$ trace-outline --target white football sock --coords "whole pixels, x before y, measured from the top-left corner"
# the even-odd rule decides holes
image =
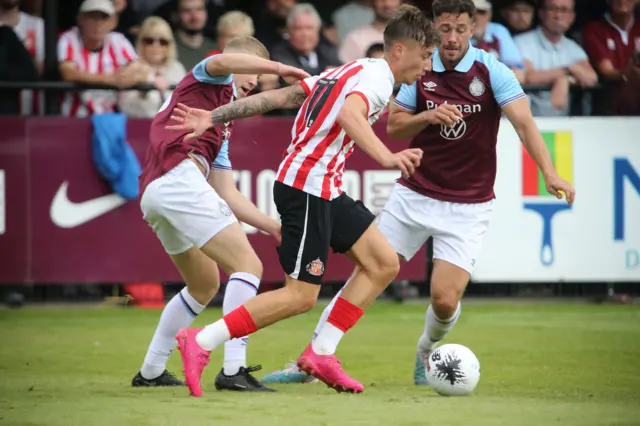
[[[149,347],[140,371],[141,375],[146,379],[151,380],[161,375],[164,371],[169,357],[172,351],[176,346],[175,336],[180,329],[189,327],[197,316],[205,307],[196,301],[189,293],[187,287],[185,287],[169,301],[162,312],[158,325]]]
[[[256,295],[260,284],[260,280],[257,276],[247,273],[239,272],[231,275],[227,284],[223,304],[223,314],[225,315],[237,308]],[[246,367],[246,351],[248,336],[243,337],[230,340],[225,343],[224,354],[224,375],[236,375],[241,367]]]
[[[327,322],[323,326],[321,331],[312,342],[312,348],[315,353],[319,355],[331,355],[335,354],[338,345],[345,332],[341,330],[332,324]]]
[[[431,305],[427,308],[426,316],[425,329],[418,342],[418,351],[428,351],[433,350],[437,343],[443,339],[452,329],[456,323],[461,313],[461,306],[459,302],[456,309],[451,318],[443,320],[437,317]]]
[[[221,319],[207,326],[196,335],[196,341],[201,348],[208,351],[212,351],[220,345],[230,340],[231,338],[230,332],[223,317]]]
[[[330,314],[333,307],[340,296],[346,285],[346,283],[334,297],[324,310],[316,327],[314,333],[312,340],[315,340],[320,333],[328,318]]]

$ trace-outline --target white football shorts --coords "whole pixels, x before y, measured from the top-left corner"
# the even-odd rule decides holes
[[[149,184],[142,195],[140,203],[143,217],[154,231],[168,254],[172,255],[182,253],[193,247],[201,248],[204,244],[226,227],[238,221],[227,204],[216,192],[211,186],[195,163],[190,160],[185,160],[164,175]]]
[[[398,254],[409,261],[429,238],[433,237],[434,259],[440,259],[453,264],[471,273],[475,264],[475,259],[480,249],[490,221],[494,200],[483,203],[469,204],[448,202],[432,199],[396,183],[384,208],[376,219],[376,224]]]

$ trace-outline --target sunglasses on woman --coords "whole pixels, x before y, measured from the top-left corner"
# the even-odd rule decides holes
[[[152,45],[156,43],[156,42],[160,44],[161,46],[165,47],[169,45],[170,44],[170,40],[160,38],[156,39],[151,37],[143,37],[142,40],[143,44],[148,45]]]

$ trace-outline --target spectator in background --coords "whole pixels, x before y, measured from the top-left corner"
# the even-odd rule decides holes
[[[376,59],[380,59],[384,57],[384,44],[382,43],[374,43],[367,49],[366,53],[366,57],[369,58]]]
[[[371,24],[364,26],[349,33],[341,44],[339,54],[339,59],[345,63],[365,57],[366,49],[374,43],[382,43],[384,30],[387,24],[395,15],[400,5],[401,0],[373,0],[373,6],[375,14],[375,19]]]
[[[303,69],[311,75],[317,75],[326,70],[341,65],[334,47],[320,44],[321,19],[315,7],[309,3],[301,3],[292,8],[287,18],[288,40],[281,42],[272,48],[272,60]],[[269,90],[288,85],[285,81],[277,76],[264,76],[260,79],[262,90]],[[291,110],[293,116],[298,110]]]
[[[36,68],[41,75],[43,71],[44,55],[44,23],[42,18],[30,15],[20,11],[21,0],[0,0],[0,23],[13,28],[18,37],[22,42],[34,61]]]
[[[635,0],[609,0],[609,10],[602,18],[587,25],[583,34],[584,45],[592,64],[606,84],[610,100],[609,111],[595,111],[599,113],[609,112],[618,115],[640,115],[640,21],[634,15]],[[594,102],[596,106],[605,104],[604,100]]]
[[[21,2],[20,9],[24,12],[30,15],[38,17],[43,17],[43,0],[22,0]]]
[[[274,46],[287,38],[286,20],[291,10],[296,3],[296,0],[266,0],[264,9],[256,23],[256,36],[267,48],[271,52]]]
[[[13,82],[34,81],[38,79],[38,73],[32,58],[24,45],[12,27],[7,25],[2,21],[0,21],[0,81]],[[25,91],[4,89],[0,91],[0,115],[17,115],[21,113],[20,96]]]
[[[113,18],[114,22],[114,31],[122,33],[128,38],[130,42],[134,43],[137,35],[140,29],[140,17],[127,0],[113,0],[116,13]]]
[[[210,52],[217,49],[214,41],[207,37],[203,33],[208,17],[205,0],[178,0],[174,17],[174,21],[176,25],[175,37],[178,59],[184,66],[187,70],[191,69],[205,57]]]
[[[86,0],[82,3],[77,19],[79,25],[63,33],[58,42],[58,50],[59,70],[64,81],[85,84],[95,84],[113,85],[122,88],[131,87],[146,79],[146,75],[140,67],[129,65],[137,56],[132,45],[122,34],[110,31],[112,24],[111,18],[116,13],[112,0]],[[117,102],[116,92],[109,90],[86,90],[81,92],[66,93],[62,105],[62,114],[66,116],[85,117],[95,113],[114,112]]]
[[[540,27],[520,35],[515,38],[516,43],[525,60],[526,74],[526,82],[530,84],[552,85],[551,91],[533,93],[529,94],[533,114],[539,116],[566,116],[569,112],[568,108],[570,104],[569,91],[569,85],[575,83],[585,87],[593,87],[597,82],[597,75],[589,63],[586,53],[575,41],[569,39],[564,35],[571,26],[575,17],[574,0],[544,0],[539,13]]]
[[[332,19],[337,31],[338,42],[341,43],[350,32],[364,26],[371,24],[375,18],[375,14],[372,5],[372,0],[353,0],[336,10],[332,15]]]
[[[146,83],[152,84],[158,89],[147,92],[135,91],[128,91],[120,93],[119,104],[120,111],[134,118],[153,118],[161,106],[171,95],[170,87],[177,85],[186,73],[184,66],[176,58],[176,52],[175,41],[170,26],[161,18],[153,16],[148,18],[143,22],[136,45],[136,49],[139,56],[138,62],[144,67],[147,76]]]
[[[500,61],[513,70],[516,77],[521,84],[525,82],[524,62],[520,53],[511,35],[506,27],[498,23],[491,22],[492,14],[492,5],[490,1],[486,0],[473,0],[477,10],[474,18],[475,24],[475,32],[471,40],[472,45],[494,55]]]
[[[289,37],[287,41],[281,42],[274,47],[271,53],[273,60],[302,69],[312,75],[316,75],[326,70],[340,65],[335,48],[319,44],[320,39],[321,19],[314,6],[309,3],[302,3],[293,7],[287,18],[287,25]]]
[[[229,40],[235,37],[248,37],[254,35],[254,24],[252,18],[244,12],[238,11],[231,11],[220,16],[217,26],[217,47],[219,51],[223,51]]]
[[[523,33],[532,29],[536,4],[535,0],[510,0],[501,10],[501,16],[506,26],[513,36]]]
[[[38,17],[30,15],[20,11],[21,0],[0,0],[0,25],[5,25],[11,27],[26,49],[30,56],[38,74],[42,75],[44,67],[44,23],[42,19]],[[29,115],[41,113],[44,107],[43,102],[44,97],[38,92],[31,90],[21,90],[18,105],[21,115]],[[29,65],[27,64],[19,65],[15,64],[19,69]],[[6,63],[9,67],[14,65]]]

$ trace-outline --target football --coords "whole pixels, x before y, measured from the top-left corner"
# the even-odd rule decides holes
[[[462,396],[470,394],[477,386],[480,376],[480,364],[476,356],[470,349],[462,345],[456,344],[446,344],[437,348],[429,357],[426,369],[428,383],[439,395],[446,396]]]

